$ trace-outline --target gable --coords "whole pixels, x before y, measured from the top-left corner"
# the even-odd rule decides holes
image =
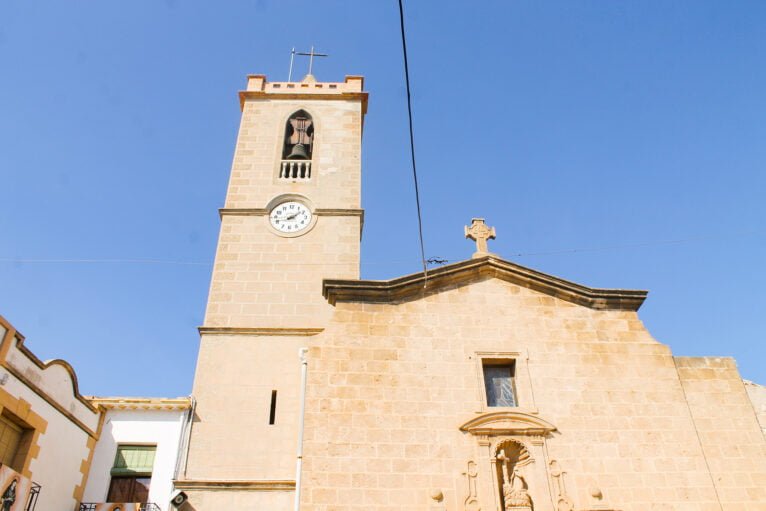
[[[638,310],[647,296],[648,291],[636,290],[591,288],[506,261],[490,255],[482,258],[469,260],[438,268],[428,272],[427,276],[422,272],[386,281],[329,279],[323,281],[323,296],[333,305],[340,301],[345,302],[393,303],[416,299],[451,288],[468,285],[487,278],[495,278],[569,302],[596,310]]]

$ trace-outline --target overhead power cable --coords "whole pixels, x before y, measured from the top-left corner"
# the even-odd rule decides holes
[[[762,230],[735,232],[723,235],[710,235],[690,236],[682,238],[640,241],[618,244],[586,247],[557,249],[538,251],[529,251],[507,254],[503,254],[504,257],[527,257],[595,252],[609,252],[629,249],[684,244],[688,243],[716,241],[766,236],[766,231]],[[0,263],[22,264],[49,263],[100,264],[104,263],[115,264],[158,264],[196,266],[211,266],[214,262],[152,259],[102,259],[86,258],[80,259],[44,258],[0,257]],[[361,263],[365,265],[411,264],[416,261],[409,259],[400,260],[390,259],[376,261],[366,260]],[[450,257],[433,257],[427,260],[428,264],[443,264],[463,260],[465,256],[454,254]],[[280,266],[290,265],[313,266],[350,265],[348,263],[332,263],[328,262],[314,263],[298,263],[278,262]]]
[[[398,0],[400,19],[401,38],[402,42],[405,76],[409,127],[410,147],[413,176],[417,211],[418,229],[422,264],[424,273],[424,286],[427,284],[428,272],[424,246],[421,208],[419,194],[419,188],[416,167],[413,121],[409,72],[404,19],[404,12],[402,0]]]
[[[37,263],[61,263],[84,264],[99,264],[103,263],[112,264],[161,264],[172,265],[195,266],[212,266],[212,262],[183,261],[179,260],[143,259],[121,259],[117,258],[113,259],[73,259],[51,258],[0,258],[0,263],[12,263],[16,264]]]

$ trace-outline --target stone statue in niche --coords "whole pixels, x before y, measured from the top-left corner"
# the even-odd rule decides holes
[[[497,458],[502,470],[502,490],[504,509],[506,511],[532,511],[532,500],[528,493],[528,487],[526,482],[517,463],[512,463],[513,460],[506,455],[504,450],[499,451]]]

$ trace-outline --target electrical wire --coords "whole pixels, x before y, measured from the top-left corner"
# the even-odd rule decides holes
[[[623,250],[633,248],[651,247],[699,242],[766,236],[766,231],[756,230],[722,235],[704,235],[673,239],[656,240],[590,247],[556,249],[547,251],[521,252],[506,255],[502,257],[528,257],[552,255],[559,255],[590,252],[603,252]],[[101,264],[105,263],[124,264],[161,264],[211,267],[213,262],[149,259],[73,259],[51,258],[22,258],[0,257],[0,263],[23,264],[46,263]],[[329,262],[317,263],[292,263],[280,261],[265,264],[277,264],[281,267],[293,265],[302,266],[331,266],[336,265],[347,266],[353,263],[333,263]],[[415,261],[410,259],[394,259],[375,261],[362,260],[361,265],[411,264]],[[429,259],[426,263],[435,264],[442,264],[464,260],[465,255],[453,257],[436,257]]]
[[[428,272],[424,244],[422,222],[422,217],[419,193],[419,188],[416,167],[413,121],[409,71],[407,52],[405,31],[403,1],[398,0],[400,20],[400,24],[406,86],[409,130],[411,159],[417,211],[418,227],[421,257],[424,274],[424,288],[427,284],[428,280]]]
[[[69,259],[49,258],[31,259],[19,258],[0,258],[0,263],[13,263],[17,264],[38,263],[62,263],[85,264],[99,264],[103,263],[112,264],[163,264],[174,265],[197,266],[211,266],[212,262],[179,261],[175,260],[143,259]]]

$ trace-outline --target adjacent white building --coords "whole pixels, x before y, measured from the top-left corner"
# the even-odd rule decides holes
[[[12,500],[10,511],[166,511],[175,509],[170,503],[173,492],[173,482],[182,468],[193,411],[192,398],[105,398],[87,397],[80,394],[74,369],[64,360],[41,361],[24,344],[24,337],[0,315],[0,498]]]
[[[24,346],[24,337],[0,315],[0,494],[11,500],[10,511],[39,511],[76,509],[87,475],[87,467],[96,442],[101,421],[101,413],[95,405],[79,393],[75,372],[69,364],[62,360],[42,361]]]
[[[163,511],[172,509],[169,504],[173,490],[173,482],[178,472],[190,420],[192,407],[190,398],[92,398],[93,403],[103,409],[105,414],[98,441],[95,448],[82,501],[85,509],[96,503],[117,502],[148,502]]]
[[[104,409],[105,417],[94,453],[83,498],[83,503],[122,502],[147,502],[153,504],[163,511],[168,511],[173,490],[173,481],[179,468],[179,455],[186,440],[191,410],[191,398],[92,398],[93,403]]]

